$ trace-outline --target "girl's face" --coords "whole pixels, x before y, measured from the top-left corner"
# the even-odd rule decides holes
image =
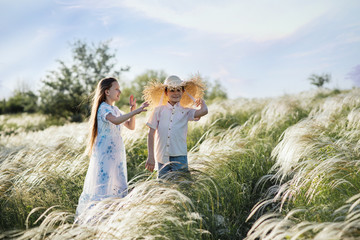
[[[168,89],[166,93],[169,99],[169,102],[174,104],[178,102],[180,102],[181,99],[183,94],[183,93],[181,86],[180,88],[174,88]]]
[[[119,101],[121,92],[120,87],[117,81],[113,81],[115,82],[112,82],[112,86],[107,90],[105,90],[106,98],[108,100],[111,102]]]

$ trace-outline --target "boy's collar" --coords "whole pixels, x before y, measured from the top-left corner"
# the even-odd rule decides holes
[[[170,102],[167,102],[166,106],[170,108],[177,107],[181,106],[180,105],[180,102],[175,103],[177,104],[171,105]]]

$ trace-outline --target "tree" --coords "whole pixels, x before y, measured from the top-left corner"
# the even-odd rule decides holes
[[[204,99],[208,101],[219,100],[228,98],[227,93],[225,89],[219,80],[215,80],[213,84],[211,82],[207,81],[205,81],[207,88],[205,92]]]
[[[18,80],[16,90],[14,91],[12,95],[7,101],[3,100],[3,112],[6,113],[13,113],[24,112],[33,113],[37,111],[38,109],[38,97],[31,89],[28,83],[24,82],[26,81]]]
[[[167,76],[167,75],[164,71],[160,70],[160,71],[151,70],[147,70],[146,72],[136,77],[131,83],[131,90],[134,94],[134,98],[135,97],[140,100],[142,97],[142,93],[144,89],[145,86],[150,82],[155,80],[160,82],[164,82]]]
[[[5,112],[8,113],[13,113],[24,112],[33,113],[37,111],[38,109],[37,100],[38,102],[38,97],[35,93],[30,90],[24,92],[17,90],[13,93],[15,94],[9,98],[6,102],[5,107]]]
[[[45,113],[57,117],[61,117],[75,121],[82,121],[84,117],[89,115],[90,111],[90,104],[89,97],[96,87],[99,80],[108,76],[119,78],[121,71],[128,71],[129,67],[117,69],[115,55],[109,48],[109,41],[90,46],[85,42],[79,40],[71,44],[73,61],[69,64],[61,60],[57,60],[59,66],[57,70],[50,71],[48,75],[42,80],[44,87],[40,90],[41,104],[41,110]]]
[[[6,105],[6,101],[4,98],[0,103],[0,114],[5,114]]]
[[[323,75],[312,74],[308,79],[312,85],[314,85],[318,87],[319,88],[324,87],[322,86],[326,83],[329,83],[331,80],[331,75],[329,74],[321,74]]]

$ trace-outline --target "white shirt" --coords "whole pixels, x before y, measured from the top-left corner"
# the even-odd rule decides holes
[[[166,104],[155,108],[152,114],[147,123],[149,127],[156,130],[155,137],[155,160],[160,163],[165,164],[169,161],[169,156],[182,156],[187,155],[187,146],[186,142],[188,125],[188,121],[193,121],[196,109],[182,107],[178,102],[173,106],[169,103]]]

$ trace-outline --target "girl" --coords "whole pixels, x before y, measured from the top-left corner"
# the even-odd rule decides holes
[[[84,184],[83,191],[80,197],[76,213],[77,216],[81,215],[84,211],[89,203],[93,201],[99,201],[105,198],[112,197],[125,197],[127,194],[127,173],[125,149],[121,135],[121,124],[132,130],[135,128],[135,115],[148,110],[144,109],[150,104],[146,102],[136,109],[136,100],[131,95],[130,100],[131,112],[126,114],[121,114],[120,110],[113,104],[119,100],[121,92],[117,79],[113,78],[104,78],[98,83],[93,100],[92,109],[90,119],[90,129],[89,140],[87,150],[90,156],[90,161]]]

